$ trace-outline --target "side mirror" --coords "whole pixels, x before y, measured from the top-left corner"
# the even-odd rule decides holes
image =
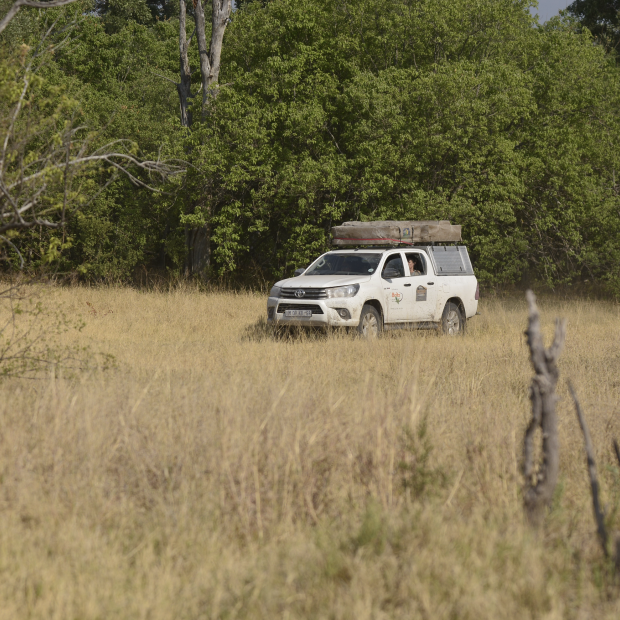
[[[297,277],[303,274],[306,270],[306,268],[297,268],[294,273],[294,277]]]
[[[398,269],[390,267],[387,268],[383,270],[382,277],[385,279],[389,279],[396,278],[400,277],[400,273]]]

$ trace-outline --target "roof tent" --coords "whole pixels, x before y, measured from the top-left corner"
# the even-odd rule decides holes
[[[461,225],[452,225],[448,220],[442,221],[384,221],[362,222],[345,222],[340,226],[336,226],[331,229],[333,246],[385,245],[397,245],[402,244],[411,245],[415,243],[456,242],[461,241]]]

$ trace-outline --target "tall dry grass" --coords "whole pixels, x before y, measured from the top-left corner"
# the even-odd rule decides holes
[[[276,340],[264,329],[265,298],[251,294],[143,293],[132,290],[74,288],[53,293],[53,302],[87,323],[83,331],[62,338],[117,357],[116,370],[89,369],[67,378],[58,370],[37,381],[9,379],[0,384],[0,618],[131,619],[240,618],[619,618],[620,587],[597,546],[582,440],[563,379],[572,377],[590,424],[610,527],[619,523],[620,472],[612,457],[611,437],[620,437],[620,309],[612,303],[543,299],[540,305],[548,339],[554,315],[568,317],[568,339],[561,361],[560,401],[561,476],[554,505],[539,536],[528,529],[522,515],[520,461],[523,430],[529,417],[528,386],[532,374],[525,341],[526,305],[521,299],[483,301],[464,338],[451,339],[427,333],[396,333],[370,343],[340,334]]]

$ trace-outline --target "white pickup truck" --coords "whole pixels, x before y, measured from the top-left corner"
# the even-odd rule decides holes
[[[267,306],[269,323],[280,325],[345,327],[354,328],[365,337],[377,335],[384,329],[421,328],[440,328],[444,333],[452,335],[463,333],[467,319],[477,314],[479,289],[466,247],[454,245],[430,245],[419,247],[337,249],[323,254],[306,269],[296,271],[296,277],[277,282],[270,291]]]

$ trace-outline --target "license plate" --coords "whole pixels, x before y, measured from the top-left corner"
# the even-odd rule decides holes
[[[292,310],[288,309],[290,310],[285,310],[285,317],[311,317],[312,315],[312,310]]]

